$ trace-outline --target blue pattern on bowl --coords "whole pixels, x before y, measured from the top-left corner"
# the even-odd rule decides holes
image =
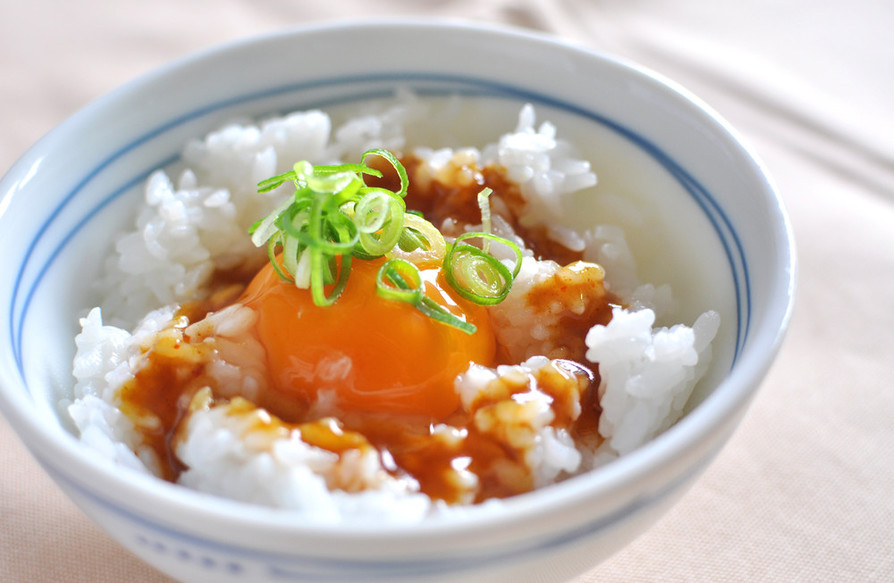
[[[538,542],[533,542],[478,557],[441,555],[437,558],[392,560],[330,559],[294,552],[286,555],[211,541],[169,527],[150,516],[127,509],[93,493],[88,486],[48,465],[43,465],[54,479],[98,506],[113,513],[137,530],[132,537],[138,551],[162,555],[218,575],[227,575],[227,581],[239,580],[252,581],[253,574],[259,569],[270,579],[297,582],[348,581],[379,581],[410,580],[438,575],[463,576],[464,572],[480,571],[492,566],[535,560],[540,556],[549,556],[558,548],[565,547],[607,531],[683,491],[688,484],[703,472],[721,447],[716,447],[680,475],[657,490],[593,520]]]

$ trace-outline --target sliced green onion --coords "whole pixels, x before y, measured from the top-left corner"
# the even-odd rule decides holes
[[[511,289],[512,284],[521,267],[522,253],[516,244],[504,238],[488,233],[466,233],[454,240],[448,248],[443,265],[443,272],[448,283],[465,299],[481,305],[493,305],[503,301]],[[472,237],[498,242],[507,246],[513,251],[516,257],[515,267],[512,271],[492,255],[480,248],[461,242]]]
[[[381,177],[382,173],[378,170],[362,164],[358,164],[344,163],[346,164],[332,165],[319,165],[314,167],[317,173],[325,174],[343,172],[351,172],[358,175],[365,174]]]
[[[249,231],[251,235],[252,243],[256,246],[260,246],[265,243],[279,231],[276,223],[280,215],[293,204],[292,199],[287,199],[282,203],[269,215],[253,224]]]
[[[516,245],[490,233],[489,188],[479,194],[484,233],[467,234],[458,238],[448,247],[441,232],[417,212],[407,211],[404,199],[410,187],[407,172],[396,156],[385,149],[372,149],[364,153],[359,164],[348,164],[315,166],[306,161],[298,161],[290,171],[259,182],[259,192],[269,192],[288,182],[294,183],[295,192],[270,214],[252,225],[249,232],[255,246],[266,246],[269,258],[278,277],[311,291],[313,301],[322,307],[334,303],[345,289],[354,258],[365,260],[385,256],[389,258],[379,271],[376,282],[377,292],[388,299],[410,303],[431,318],[472,334],[476,328],[424,294],[419,267],[443,265],[445,277],[461,296],[480,304],[498,303],[505,297],[521,265],[521,252]],[[375,156],[382,158],[393,167],[399,179],[397,192],[365,184],[364,175],[382,177],[383,173],[367,164],[368,159]],[[517,258],[514,272],[488,253],[490,241],[499,241],[514,250]],[[483,239],[482,249],[462,242],[472,236]]]
[[[346,286],[350,271],[351,255],[347,254],[341,256],[341,266],[336,266],[337,276],[334,281],[335,285],[327,295],[324,286],[328,279],[332,279],[332,267],[328,262],[324,253],[315,249],[309,249],[310,259],[310,270],[311,274],[310,285],[313,301],[318,306],[328,306],[333,304],[341,294]]]
[[[370,257],[382,256],[393,248],[398,242],[404,229],[405,202],[396,194],[387,190],[375,189],[367,193],[354,207],[354,223],[358,225],[359,237],[359,251],[364,255]]]
[[[385,222],[390,217],[391,203],[390,198],[394,194],[384,190],[376,190],[363,197],[354,207],[353,221],[357,226],[359,233],[373,233],[381,229]]]
[[[407,228],[405,224],[405,228],[401,235],[397,245],[399,249],[408,253],[416,250],[428,248],[428,240],[414,229]]]
[[[276,256],[276,249],[279,242],[279,236],[272,238],[268,241],[267,251],[268,257],[276,274],[284,281],[293,282],[294,280],[293,276],[281,266]]]
[[[297,263],[293,272],[293,277],[295,286],[302,289],[308,289],[311,284],[311,254],[308,250],[304,250],[298,257]]]
[[[446,253],[446,243],[443,236],[437,228],[428,221],[416,215],[406,213],[403,218],[404,229],[398,244],[389,252],[387,256],[404,259],[422,267],[432,267],[441,265]]]
[[[394,154],[387,150],[383,149],[371,149],[364,153],[361,159],[361,163],[365,162],[367,157],[372,156],[378,156],[386,160],[395,170],[398,175],[400,182],[400,189],[396,194],[402,198],[407,195],[409,184],[408,176],[405,168]]]
[[[476,196],[481,214],[482,222],[482,231],[488,234],[492,233],[491,217],[489,200],[489,196],[493,193],[492,189],[486,187]],[[485,253],[489,252],[490,240],[485,238],[482,244],[482,249]]]
[[[368,156],[378,155],[389,161],[405,179],[406,173],[395,156],[383,150],[372,150],[363,156],[360,164],[325,165],[316,167],[307,161],[298,161],[290,171],[259,182],[259,192],[268,192],[291,180],[296,187],[293,196],[279,205],[270,215],[252,225],[250,232],[254,245],[266,245],[268,254],[278,276],[300,287],[310,288],[315,303],[328,306],[338,298],[346,284],[353,255],[369,258],[382,255],[396,245],[403,229],[404,197],[408,181],[402,179],[400,192],[393,193],[380,188],[368,188],[361,177],[365,175],[381,177],[381,172],[362,163]]]
[[[272,191],[286,182],[293,181],[296,179],[296,174],[294,170],[287,171],[288,172],[272,177],[260,182],[258,185],[258,193],[264,193]]]
[[[472,334],[478,329],[474,325],[453,314],[429,297],[424,294],[422,278],[417,267],[411,262],[401,259],[390,259],[382,265],[377,273],[376,281],[378,294],[385,299],[409,303],[425,315],[439,322],[454,327],[467,334]]]
[[[423,282],[418,268],[413,264],[407,261],[399,259],[392,259],[385,262],[377,272],[376,281],[378,295],[388,300],[399,301],[416,305],[420,302],[423,296]]]
[[[355,184],[360,180],[354,172],[342,172],[320,173],[313,172],[313,168],[308,164],[310,168],[309,172],[304,177],[306,180],[306,187],[315,192],[334,194],[342,192],[347,189],[353,184]]]
[[[286,237],[282,244],[282,264],[284,270],[291,275],[291,279],[296,283],[296,286],[306,288],[306,285],[302,285],[298,282],[297,273],[300,260],[303,255],[309,257],[306,251],[301,248],[298,239],[291,237]]]
[[[415,306],[420,312],[436,321],[454,327],[467,334],[474,334],[477,330],[476,326],[456,316],[448,311],[442,306],[427,296],[423,296],[422,301]]]

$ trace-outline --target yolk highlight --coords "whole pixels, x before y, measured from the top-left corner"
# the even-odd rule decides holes
[[[376,292],[375,278],[382,260],[368,261],[354,259],[345,291],[332,306],[322,307],[314,305],[310,292],[280,280],[269,263],[256,275],[241,300],[258,314],[257,332],[266,349],[270,375],[276,390],[313,402],[320,391],[335,391],[338,406],[347,410],[386,413],[420,414],[442,419],[460,405],[453,384],[456,375],[466,370],[471,362],[491,365],[495,354],[495,341],[486,310],[457,296],[443,280],[438,269],[421,270],[426,295],[478,328],[472,336],[433,320],[408,304],[382,298]]]

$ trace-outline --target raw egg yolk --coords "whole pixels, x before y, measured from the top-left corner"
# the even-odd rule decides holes
[[[345,410],[385,413],[419,414],[441,419],[453,412],[460,404],[454,388],[454,378],[473,362],[491,366],[495,353],[495,341],[486,309],[462,299],[444,282],[439,269],[421,270],[426,295],[458,316],[475,325],[478,331],[471,335],[432,319],[409,304],[380,297],[376,291],[376,274],[383,260],[366,261],[354,259],[346,289],[333,305],[322,307],[314,304],[310,292],[280,279],[269,263],[253,279],[240,301],[258,313],[257,332],[266,349],[270,376],[276,391],[313,402],[321,391],[334,391],[337,405]]]

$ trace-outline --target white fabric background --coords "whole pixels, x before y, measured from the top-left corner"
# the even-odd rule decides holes
[[[223,42],[298,24],[347,17],[415,16],[483,20],[525,26],[638,61],[689,88],[729,120],[765,162],[789,208],[798,246],[800,265],[798,301],[787,343],[739,431],[699,482],[667,516],[645,535],[576,582],[894,581],[894,350],[894,55],[889,40],[894,19],[894,5],[880,0],[754,0],[750,2],[681,0],[313,0],[72,1],[33,0],[0,5],[0,171],[5,171],[31,143],[90,100],[168,61]],[[0,419],[0,582],[171,583],[126,553],[81,514],[35,465],[4,421]]]

